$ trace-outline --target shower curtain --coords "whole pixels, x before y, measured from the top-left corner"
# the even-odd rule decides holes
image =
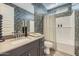
[[[47,41],[49,41],[53,43],[53,47],[51,48],[56,49],[56,21],[54,15],[46,15],[44,18],[44,19],[43,23],[44,21],[43,26],[44,24],[43,28],[44,26],[43,30],[46,42]]]

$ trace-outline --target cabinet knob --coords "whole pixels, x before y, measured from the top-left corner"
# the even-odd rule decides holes
[[[62,24],[58,24],[58,27],[62,27]]]
[[[58,28],[60,26],[58,23]]]
[[[62,28],[62,23],[61,26]]]

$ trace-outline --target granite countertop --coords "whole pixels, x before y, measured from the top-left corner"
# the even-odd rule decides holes
[[[11,50],[19,47],[32,42],[33,41],[38,40],[40,38],[45,37],[43,35],[39,35],[35,37],[33,36],[31,35],[33,34],[29,35],[26,37],[21,37],[17,39],[16,38],[5,40],[7,41],[1,42],[0,43],[0,54],[4,53]]]

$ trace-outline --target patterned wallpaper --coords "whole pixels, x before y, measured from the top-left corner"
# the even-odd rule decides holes
[[[43,15],[40,15],[35,13],[34,18],[34,25],[35,31],[34,29],[35,32],[43,34]]]
[[[35,30],[33,31],[43,34],[43,18],[46,13],[47,13],[46,9],[39,4],[33,4],[34,6],[34,26]]]

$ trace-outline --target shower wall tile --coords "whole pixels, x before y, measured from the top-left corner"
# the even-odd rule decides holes
[[[76,11],[75,14],[75,54],[79,56],[79,11]]]
[[[34,22],[35,26],[34,24],[35,31],[34,29],[35,32],[43,34],[43,15],[35,14],[34,17]]]
[[[45,8],[46,7],[41,6],[41,4],[39,3],[35,3],[33,4],[34,6],[34,31],[39,33],[43,34],[43,19],[44,15],[48,12],[47,11]]]

